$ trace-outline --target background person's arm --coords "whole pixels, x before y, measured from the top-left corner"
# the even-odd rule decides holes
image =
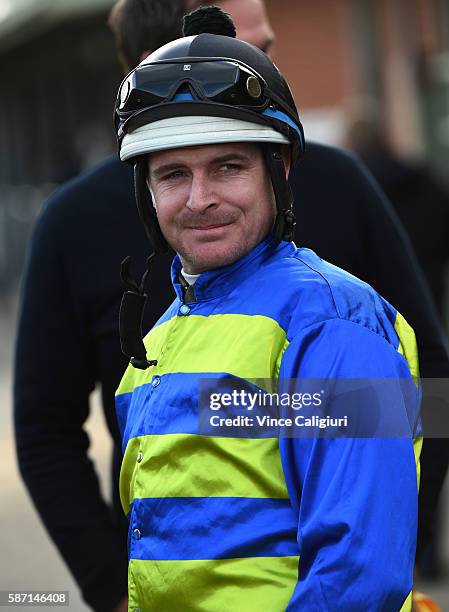
[[[33,501],[49,533],[81,588],[85,600],[94,610],[110,612],[127,593],[127,572],[126,541],[109,508],[101,496],[98,479],[88,455],[89,440],[83,427],[89,412],[89,396],[96,382],[93,347],[86,322],[81,321],[75,304],[64,253],[68,246],[64,241],[64,227],[71,219],[63,217],[53,201],[47,206],[35,227],[23,282],[15,361],[14,404],[17,449],[20,470]],[[84,246],[81,222],[78,248],[81,256]]]

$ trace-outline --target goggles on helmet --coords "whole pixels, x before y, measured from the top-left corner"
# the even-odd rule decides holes
[[[224,58],[185,58],[162,60],[141,64],[126,76],[119,89],[115,110],[115,121],[119,140],[127,130],[128,122],[134,122],[144,112],[171,102],[192,101],[216,103],[257,112],[267,117],[271,117],[289,125],[297,134],[301,150],[303,146],[303,135],[302,130],[291,117],[274,108],[279,106],[279,99],[269,88],[263,77],[247,65],[237,60]]]
[[[161,61],[139,65],[120,85],[116,110],[119,117],[124,120],[130,115],[154,105],[173,100],[180,91],[190,93],[196,99],[251,108],[255,110],[262,110],[267,107],[270,101],[266,94],[267,86],[263,78],[243,63],[221,58],[204,60],[204,58],[185,58],[178,61]]]

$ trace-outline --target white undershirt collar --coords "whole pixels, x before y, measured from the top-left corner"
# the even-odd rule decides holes
[[[193,286],[198,278],[199,278],[200,274],[192,275],[194,274],[189,274],[184,271],[184,269],[182,269],[181,272],[182,275],[186,281],[190,286]]]

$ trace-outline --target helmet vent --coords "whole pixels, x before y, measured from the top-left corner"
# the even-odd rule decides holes
[[[183,35],[186,37],[206,33],[231,37],[236,39],[236,29],[230,16],[219,8],[215,6],[204,6],[184,16],[183,21]]]

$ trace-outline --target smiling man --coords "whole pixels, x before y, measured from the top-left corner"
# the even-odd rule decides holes
[[[129,610],[204,610],[210,612],[260,610],[410,610],[417,523],[417,466],[420,442],[412,443],[418,406],[416,346],[413,332],[398,312],[367,285],[291,242],[295,219],[286,179],[291,165],[304,150],[302,127],[287,83],[263,52],[235,38],[233,24],[220,10],[212,7],[193,12],[185,21],[185,36],[154,52],[126,77],[120,88],[116,109],[120,157],[134,165],[137,206],[148,235],[159,252],[169,245],[177,252],[171,271],[177,298],[142,342],[139,327],[144,282],[124,297],[121,325],[123,345],[132,360],[115,397],[125,453],[121,473],[121,500],[129,521]],[[357,406],[400,424],[404,433],[399,437],[229,436],[203,432],[201,425],[199,382],[206,378],[229,384],[269,378],[275,387],[293,379],[364,379]],[[384,402],[374,402],[370,379],[389,379],[391,392]],[[333,399],[325,409],[334,410]]]

